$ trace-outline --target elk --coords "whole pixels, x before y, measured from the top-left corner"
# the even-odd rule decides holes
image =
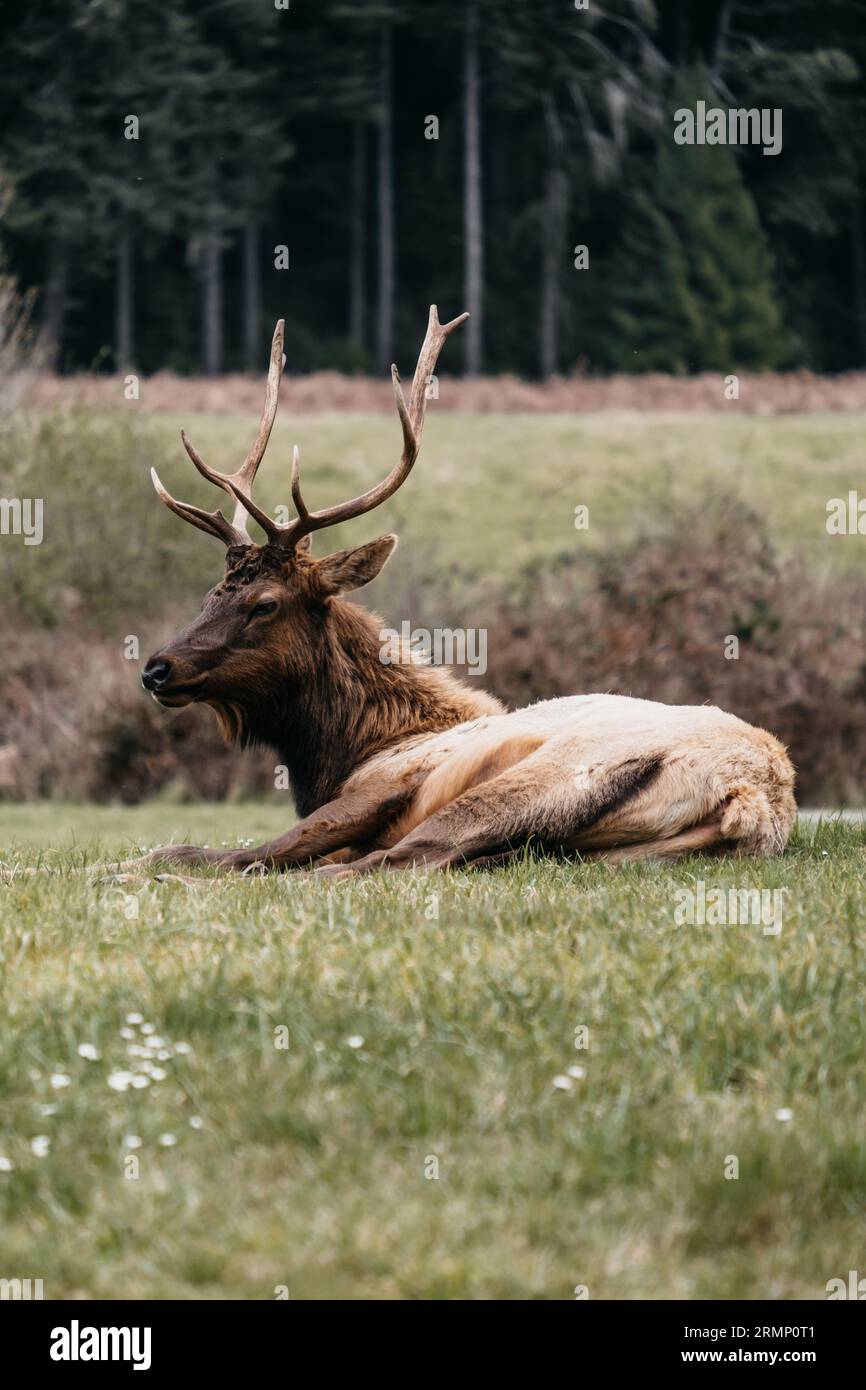
[[[469,315],[442,324],[433,305],[407,403],[396,368],[391,373],[403,444],[400,460],[384,480],[352,500],[311,512],[301,492],[297,447],[290,477],[296,518],[279,525],[252,500],[253,485],[274,424],[283,362],[283,320],[273,335],[264,411],[254,443],[237,472],[221,474],[206,464],[182,432],[183,445],[196,470],[235,502],[233,518],[174,499],[152,472],[156,492],[175,514],[225,544],[225,573],[190,626],[146,661],[142,684],[162,706],[209,705],[230,741],[271,746],[288,769],[299,821],[283,836],[254,848],[227,851],[175,845],[158,849],[124,868],[213,865],[221,871],[308,869],[332,878],[381,869],[500,865],[529,846],[560,855],[601,856],[610,862],[673,857],[697,850],[764,856],[784,850],[795,814],[793,769],[784,748],[771,734],[713,706],[678,707],[607,693],[574,695],[509,712],[492,696],[469,688],[449,672],[412,659],[381,661],[380,620],[343,596],[376,578],[398,541],[392,534],[316,559],[311,551],[312,534],[374,510],[406,483],[420,450],[430,380],[445,340]],[[250,517],[263,529],[265,542],[255,544],[246,528]]]

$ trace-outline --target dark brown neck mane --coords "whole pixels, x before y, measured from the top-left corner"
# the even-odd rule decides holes
[[[483,715],[502,712],[501,704],[483,691],[473,691],[443,669],[415,663],[385,664],[380,660],[382,620],[356,605],[334,598],[317,632],[319,641],[310,673],[297,685],[289,678],[283,688],[265,701],[238,711],[217,710],[225,731],[242,742],[271,745],[288,769],[297,811],[303,817],[335,797],[352,772],[374,754],[414,735],[438,732]]]

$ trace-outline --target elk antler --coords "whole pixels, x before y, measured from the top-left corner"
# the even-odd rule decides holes
[[[162,485],[154,469],[151,474],[156,491],[169,508],[192,524],[224,541],[227,546],[248,546],[253,543],[246,527],[247,514],[253,515],[266,532],[272,542],[277,542],[280,527],[251,503],[250,493],[274,423],[278,404],[279,388],[283,368],[284,320],[280,319],[276,325],[272,341],[264,407],[257,435],[240,469],[230,475],[220,473],[205,464],[182,430],[181,437],[185,450],[198,471],[210,481],[224,489],[235,501],[234,518],[230,524],[219,510],[212,513],[175,500]]]
[[[305,535],[350,519],[372,510],[398,490],[410,473],[419,453],[425,417],[428,384],[434,372],[439,355],[448,336],[470,316],[466,312],[443,326],[439,320],[437,306],[431,305],[429,313],[428,329],[418,358],[407,408],[397,367],[392,365],[391,371],[397,409],[403,432],[404,447],[399,462],[385,479],[373,488],[354,499],[311,513],[304,503],[300,489],[298,449],[294,451],[291,486],[293,499],[298,513],[297,519],[280,528],[280,545],[292,549]]]
[[[151,467],[151,477],[155,490],[163,501],[174,513],[203,531],[223,541],[227,547],[251,545],[251,539],[246,531],[239,529],[229,522],[219,509],[213,512],[208,512],[191,504],[180,502],[173,498],[161,482],[154,467]]]
[[[259,523],[271,543],[290,551],[308,534],[366,513],[395,493],[408,476],[419,454],[425,417],[428,385],[447,337],[470,316],[466,312],[442,326],[436,305],[431,305],[426,335],[420,351],[407,406],[396,365],[391,370],[397,410],[401,424],[404,446],[399,462],[383,481],[357,498],[312,513],[307,509],[301,493],[299,475],[299,450],[294,448],[290,488],[298,517],[285,525],[278,524],[252,501],[251,488],[274,423],[283,359],[283,319],[277,323],[273,340],[264,411],[256,439],[241,468],[234,474],[221,474],[206,465],[182,432],[183,445],[196,468],[204,476],[234,497],[236,505],[232,524],[218,511],[210,513],[172,498],[151,469],[154,486],[165,504],[186,520],[231,545],[248,545],[252,543],[245,525],[248,514]]]

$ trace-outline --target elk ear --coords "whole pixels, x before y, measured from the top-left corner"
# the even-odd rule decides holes
[[[397,543],[397,535],[389,534],[356,548],[340,551],[324,558],[317,565],[317,574],[326,592],[336,594],[357,589],[372,581],[379,573],[389,558]]]

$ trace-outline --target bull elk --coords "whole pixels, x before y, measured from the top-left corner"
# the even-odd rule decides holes
[[[399,461],[384,481],[350,501],[311,512],[301,492],[296,448],[290,481],[297,518],[279,525],[252,500],[253,484],[274,424],[283,362],[283,320],[273,337],[264,411],[255,441],[241,467],[231,475],[214,471],[182,434],[184,446],[197,471],[234,501],[233,519],[174,499],[152,472],[158,496],[180,517],[224,543],[227,553],[224,577],[208,594],[199,617],[146,663],[141,681],[163,707],[203,703],[213,708],[226,737],[240,744],[269,744],[287,768],[300,821],[284,835],[260,847],[228,851],[171,845],[134,862],[137,869],[158,864],[218,866],[222,870],[313,868],[327,877],[360,874],[374,869],[500,864],[529,843],[550,852],[599,856],[615,862],[709,850],[767,856],[784,850],[795,814],[793,770],[784,748],[770,734],[714,707],[676,707],[613,694],[588,694],[546,701],[510,713],[492,696],[472,690],[446,671],[407,659],[382,663],[379,619],[342,597],[375,579],[397,545],[393,534],[316,559],[310,550],[313,533],[372,511],[404,485],[419,454],[430,378],[446,339],[468,316],[441,325],[434,305],[407,402],[395,367],[391,373],[404,446]],[[250,517],[264,530],[265,544],[255,544],[246,529]]]

